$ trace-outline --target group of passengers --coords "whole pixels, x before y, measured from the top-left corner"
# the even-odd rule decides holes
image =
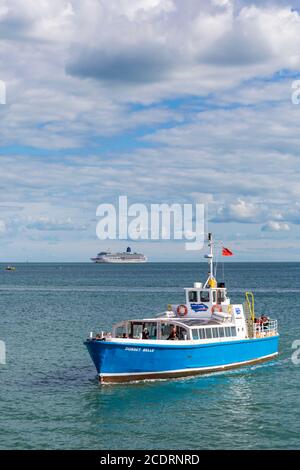
[[[168,340],[179,340],[179,338],[177,332],[176,326],[173,326],[167,339]],[[149,339],[149,332],[147,328],[145,327],[142,334],[142,339]]]
[[[254,318],[254,323],[258,324],[264,327],[265,328],[267,328],[269,326],[269,322],[270,318],[267,316],[263,314],[258,320],[258,318]]]
[[[172,326],[171,330],[168,337],[165,339],[170,340],[178,340],[180,339],[178,334],[176,326]],[[142,332],[142,338],[143,340],[147,340],[151,339],[149,331],[147,327],[144,327],[143,331]],[[123,332],[122,337],[124,339],[130,338],[133,337],[127,334],[127,333]],[[102,339],[102,337],[100,338],[100,335],[97,335],[95,339]]]

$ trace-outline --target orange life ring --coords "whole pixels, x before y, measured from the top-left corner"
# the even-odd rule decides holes
[[[182,304],[177,307],[177,312],[179,316],[183,316],[187,315],[188,311],[188,309],[186,305]]]
[[[218,312],[222,312],[222,306],[220,304],[216,304],[212,306],[211,311],[212,315],[215,311],[216,310],[218,310]]]

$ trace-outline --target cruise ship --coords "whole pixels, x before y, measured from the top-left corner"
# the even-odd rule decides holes
[[[147,261],[147,257],[142,254],[138,253],[133,253],[128,246],[126,252],[121,252],[113,253],[109,251],[105,251],[98,253],[96,257],[90,259],[95,263],[142,263]]]

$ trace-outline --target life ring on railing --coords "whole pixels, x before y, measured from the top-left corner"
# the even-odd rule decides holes
[[[188,309],[186,305],[182,304],[177,307],[177,314],[182,317],[183,316],[187,315],[188,311]]]
[[[213,315],[216,309],[218,312],[222,312],[222,306],[220,304],[216,304],[214,305],[213,305],[211,309],[211,312]]]

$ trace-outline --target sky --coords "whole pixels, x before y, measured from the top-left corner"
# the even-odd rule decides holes
[[[86,261],[102,249],[125,249],[129,243],[134,250],[145,252],[151,261],[202,261],[203,253],[186,252],[184,241],[155,241],[99,240],[96,235],[98,204],[115,203],[120,195],[126,195],[130,203],[205,204],[207,224],[217,239],[234,252],[234,261],[300,261],[300,186],[299,182],[300,122],[300,106],[292,102],[293,82],[300,79],[300,1],[168,0],[0,0],[0,78],[6,85],[6,104],[0,104],[0,261]]]

